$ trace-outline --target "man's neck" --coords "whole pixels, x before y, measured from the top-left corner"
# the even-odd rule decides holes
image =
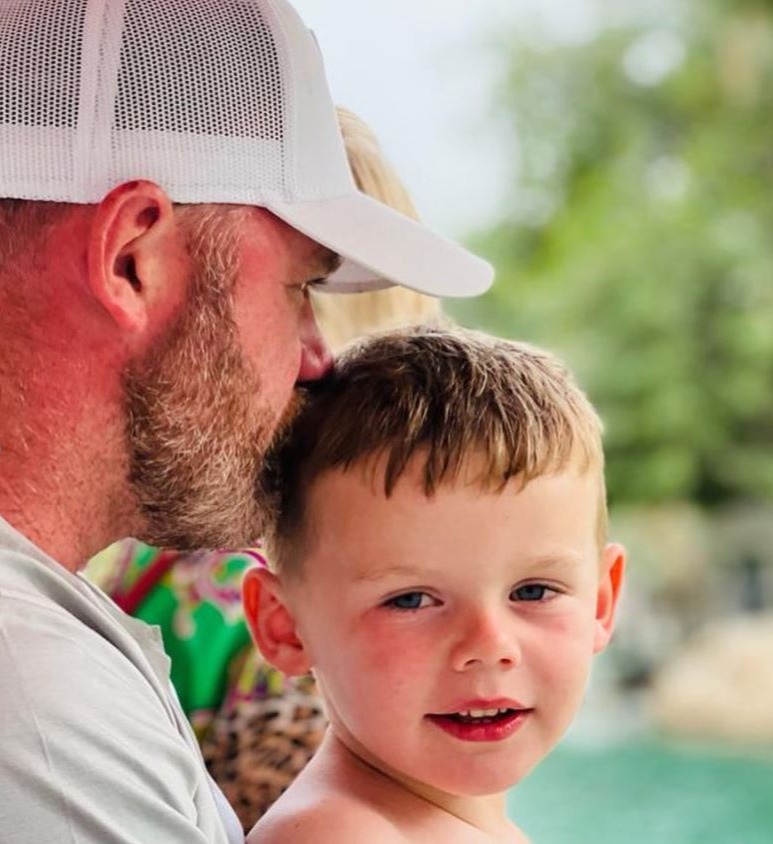
[[[122,536],[131,534],[136,527],[135,507],[128,492],[122,422],[115,403],[101,401],[85,380],[69,379],[63,370],[58,384],[53,379],[47,384],[40,378],[24,378],[18,370],[11,379],[7,370],[0,373],[0,513],[11,525],[47,554],[70,570],[76,571],[95,553]]]

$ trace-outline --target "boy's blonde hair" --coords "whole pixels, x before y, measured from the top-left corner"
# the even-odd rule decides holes
[[[278,516],[268,537],[269,553],[280,570],[296,571],[306,532],[306,502],[309,489],[320,475],[331,469],[344,470],[376,460],[384,472],[384,493],[389,496],[411,460],[421,459],[424,492],[430,497],[441,483],[452,483],[463,470],[476,469],[474,480],[487,489],[499,490],[513,477],[523,482],[573,466],[599,474],[600,493],[599,532],[601,542],[606,531],[606,508],[603,479],[602,427],[598,416],[563,364],[551,354],[522,343],[498,339],[470,330],[417,326],[364,338],[344,350],[330,376],[308,388],[307,401],[272,460],[272,485],[277,497]]]

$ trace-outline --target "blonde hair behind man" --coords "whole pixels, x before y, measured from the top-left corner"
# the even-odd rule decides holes
[[[322,293],[315,296],[315,309],[329,343],[336,350],[351,340],[374,330],[387,329],[414,322],[438,322],[442,320],[440,300],[402,287],[395,287],[389,289],[335,297]],[[393,167],[386,158],[375,134],[359,116],[345,108],[337,107],[337,116],[350,167],[358,188],[364,193],[382,202],[408,217],[418,220],[419,215],[409,194]]]

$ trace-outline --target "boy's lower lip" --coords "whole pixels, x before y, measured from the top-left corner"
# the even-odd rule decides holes
[[[519,709],[503,714],[491,719],[482,720],[477,722],[469,722],[461,720],[453,715],[441,715],[433,714],[425,716],[428,720],[449,734],[464,741],[477,742],[494,742],[506,739],[518,731],[533,710],[529,709]]]

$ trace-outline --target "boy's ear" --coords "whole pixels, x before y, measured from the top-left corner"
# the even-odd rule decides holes
[[[175,218],[173,205],[165,191],[153,182],[139,180],[120,185],[105,196],[96,208],[92,222],[87,255],[89,284],[92,294],[120,329],[129,334],[140,335],[149,328],[153,331],[183,302],[189,271],[188,255]]]
[[[300,676],[308,673],[312,667],[303,643],[297,634],[295,618],[284,600],[281,583],[275,575],[266,569],[255,567],[246,572],[242,587],[245,616],[254,640],[265,659],[288,676]]]
[[[603,550],[601,564],[601,574],[598,587],[596,613],[596,628],[594,642],[594,652],[597,653],[604,650],[610,641],[614,628],[615,614],[621,592],[625,567],[625,549],[617,543],[610,543]]]

